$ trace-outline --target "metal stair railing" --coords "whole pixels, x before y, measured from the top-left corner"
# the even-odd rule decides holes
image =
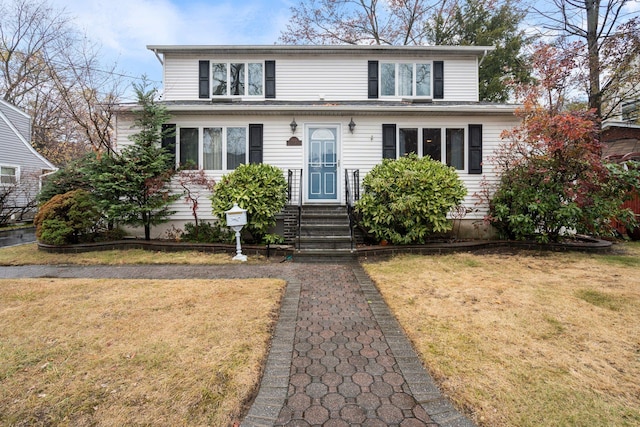
[[[345,169],[345,198],[349,219],[349,223],[351,247],[352,252],[354,248],[355,239],[354,234],[355,223],[354,206],[355,202],[359,200],[360,196],[360,192],[359,169]]]

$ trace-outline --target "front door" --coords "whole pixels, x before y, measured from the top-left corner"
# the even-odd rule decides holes
[[[318,202],[336,202],[338,199],[338,160],[337,156],[338,148],[338,126],[310,126],[308,129],[308,154],[307,158],[308,200]]]

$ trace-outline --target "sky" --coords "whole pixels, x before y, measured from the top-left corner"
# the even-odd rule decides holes
[[[64,10],[80,29],[87,34],[88,38],[101,46],[100,51],[104,64],[117,63],[119,72],[128,76],[139,77],[146,74],[156,87],[161,87],[162,67],[152,51],[147,50],[146,45],[267,45],[276,43],[290,16],[290,7],[297,2],[293,0],[49,0],[54,7]]]

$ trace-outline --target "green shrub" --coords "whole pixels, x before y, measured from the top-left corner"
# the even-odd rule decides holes
[[[53,196],[50,200],[40,207],[39,211],[34,220],[36,228],[36,237],[44,243],[56,245],[73,244],[91,238],[97,229],[101,216],[90,193],[84,190],[79,189],[62,194]]]
[[[87,177],[86,169],[91,169],[96,161],[95,154],[92,153],[80,159],[70,163],[52,174],[47,176],[43,181],[42,188],[37,197],[38,204],[42,205],[56,195],[63,194],[78,189],[83,189],[91,192],[91,185],[90,181]]]
[[[428,157],[420,158],[415,155],[411,155],[395,160],[386,159],[380,164],[376,166],[364,177],[363,184],[364,194],[356,204],[356,211],[359,217],[360,225],[379,240],[386,240],[394,244],[415,244],[424,243],[429,236],[451,230],[452,222],[446,218],[452,208],[460,204],[466,194],[466,189],[454,169]]]
[[[185,223],[184,230],[180,235],[181,240],[188,242],[205,243],[214,243],[219,242],[228,243],[234,241],[234,233],[227,227],[221,227],[218,223],[214,224],[208,223],[210,222],[200,221],[197,228],[194,223]]]
[[[233,207],[234,202],[247,211],[247,219],[248,223],[246,227],[255,241],[260,242],[276,222],[275,215],[283,209],[286,203],[287,183],[280,168],[264,164],[248,164],[240,166],[232,172],[226,175],[215,185],[212,200],[212,212],[219,219],[221,226],[226,226],[226,219],[225,212]]]

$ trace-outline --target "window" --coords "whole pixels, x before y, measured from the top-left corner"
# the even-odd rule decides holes
[[[399,157],[406,155],[410,153],[414,153],[421,157],[428,156],[435,160],[440,161],[459,170],[465,170],[465,132],[463,128],[449,128],[445,129],[437,128],[398,128],[398,143],[397,152]],[[445,143],[443,148],[442,139],[443,130],[445,134]],[[441,156],[444,151],[445,157]]]
[[[264,67],[262,63],[213,63],[211,67],[212,71],[212,96],[262,96],[264,83]]]
[[[227,141],[226,145],[227,159],[227,170],[236,169],[239,165],[246,163],[246,155],[247,139],[246,128],[227,128]]]
[[[381,96],[426,97],[431,97],[432,76],[430,63],[382,63],[380,76]]]
[[[399,145],[400,143],[399,151],[401,156],[411,153],[418,154],[418,129],[413,128],[407,129],[402,127],[399,131]]]
[[[436,129],[428,128],[423,129],[422,152],[423,156],[430,156],[434,160],[441,161],[441,129],[437,128]]]
[[[18,182],[18,176],[19,168],[14,166],[0,166],[0,184],[14,184]]]
[[[180,161],[179,166],[188,169],[223,170],[232,170],[247,162],[247,146],[248,140],[246,127],[216,127],[188,128],[179,128],[178,157]]]
[[[458,170],[464,170],[464,129],[446,129],[446,165],[455,167]]]
[[[204,162],[203,169],[208,170],[221,170],[223,162],[223,146],[222,142],[223,138],[222,128],[203,128],[203,152]]]
[[[180,161],[180,166],[186,169],[197,169],[199,166],[198,128],[180,128],[180,143],[179,147],[180,155],[179,157]]]
[[[395,96],[395,64],[382,63],[381,68],[381,92],[382,96]]]

